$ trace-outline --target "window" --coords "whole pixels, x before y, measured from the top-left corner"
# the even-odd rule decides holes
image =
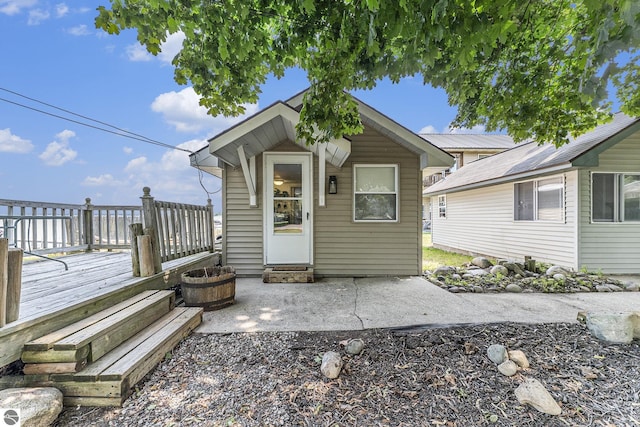
[[[398,165],[354,165],[354,220],[361,222],[374,221],[372,222],[388,221],[393,222],[398,220]]]
[[[640,221],[640,175],[636,174],[608,173],[592,173],[591,178],[591,185],[592,195],[591,199],[592,209],[592,222],[611,222]]]
[[[564,209],[564,177],[555,177],[545,179],[528,181],[514,184],[514,221],[562,221]]]
[[[446,218],[446,197],[445,195],[441,195],[439,196],[438,197],[438,217],[442,218]]]

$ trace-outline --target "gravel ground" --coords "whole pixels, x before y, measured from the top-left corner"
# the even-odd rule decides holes
[[[192,335],[182,342],[138,387],[121,408],[66,408],[54,426],[452,426],[640,426],[640,346],[638,341],[626,346],[602,345],[581,324],[548,324],[544,325],[496,324],[431,329],[350,331],[346,332],[252,333],[217,335]],[[542,382],[562,407],[561,416],[546,415],[517,401],[513,391],[526,377],[535,378]],[[510,350],[524,350],[532,367],[511,377],[502,376],[486,355],[487,346],[495,343],[504,345]],[[320,360],[323,353],[331,350],[341,352],[345,365],[338,379],[327,380],[320,372]],[[365,341],[365,350],[358,356],[347,356],[340,341],[359,337]]]

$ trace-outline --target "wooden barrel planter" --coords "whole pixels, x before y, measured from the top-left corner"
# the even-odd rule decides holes
[[[234,302],[235,294],[235,283],[236,275],[234,269],[229,266],[213,267],[191,270],[181,275],[181,289],[186,307],[203,307],[205,311],[211,311],[221,309]]]

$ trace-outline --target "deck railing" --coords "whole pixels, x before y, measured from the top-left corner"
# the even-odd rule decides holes
[[[154,227],[157,231],[158,241],[162,262],[200,252],[214,250],[214,236],[213,207],[209,199],[205,206],[156,201],[150,195],[150,190],[145,186],[141,205],[93,205],[88,197],[85,204],[67,204],[0,199],[0,237],[8,237],[10,245],[35,254],[63,253],[84,250],[115,249],[131,249],[131,237],[129,226],[135,223],[143,223],[145,227]]]

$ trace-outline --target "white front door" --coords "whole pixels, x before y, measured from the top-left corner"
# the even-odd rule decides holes
[[[312,264],[313,221],[312,210],[313,205],[312,184],[312,153],[264,153],[264,160],[264,243],[265,265],[288,264],[301,264],[308,265]]]

